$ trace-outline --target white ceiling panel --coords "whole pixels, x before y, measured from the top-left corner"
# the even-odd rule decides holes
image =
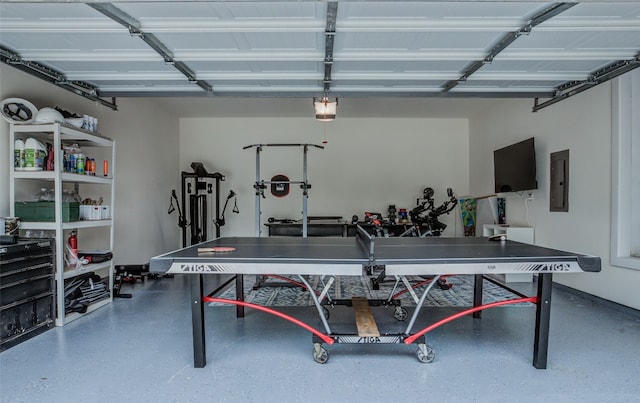
[[[430,73],[448,73],[461,71],[469,59],[451,60],[422,60],[418,61],[412,60],[402,60],[398,61],[384,59],[386,60],[379,60],[375,63],[371,63],[363,60],[355,61],[336,61],[334,64],[336,71],[333,75],[335,78],[337,74],[349,73],[347,74],[365,74],[369,72],[382,72],[390,74],[415,73],[429,74]]]
[[[126,64],[119,60],[94,60],[80,61],[74,60],[68,61],[64,60],[60,61],[54,60],[50,64],[63,71],[77,73],[88,72],[98,75],[104,73],[122,74],[144,72],[148,73],[152,72],[163,73],[178,73],[173,66],[163,63],[159,65],[158,60],[144,61],[128,61]],[[155,59],[160,59],[157,55]]]
[[[2,4],[0,18],[3,24],[3,28],[12,26],[9,24],[13,22],[24,24],[37,23],[43,27],[55,26],[56,22],[72,22],[83,23],[90,22],[104,26],[121,27],[110,19],[82,3],[67,2],[63,3],[58,2],[54,3],[41,2],[35,3],[18,2],[14,3],[6,2]]]
[[[318,86],[316,86],[314,80],[306,80],[293,78],[289,79],[281,78],[283,79],[261,79],[263,80],[255,79],[250,80],[230,79],[219,80],[213,79],[210,81],[215,85],[233,87],[267,87],[272,86],[280,88],[284,87],[293,88],[300,86],[308,88],[314,88],[317,90]]]
[[[228,33],[212,32],[208,33],[191,32],[187,33],[160,33],[156,36],[166,45],[177,53],[192,51],[212,51],[216,52],[243,51],[267,51],[272,52],[282,50],[290,52],[305,51],[312,51],[318,49],[319,39],[318,34],[298,34],[266,32],[262,33]],[[321,34],[321,45],[324,46],[324,36]]]
[[[296,18],[303,19],[323,18],[325,8],[321,2],[300,2],[293,4],[286,2],[273,2],[264,8],[264,3],[258,2],[154,2],[113,2],[117,7],[130,14],[138,16],[140,20],[166,19],[168,16],[187,19],[196,19],[209,18],[231,20],[252,19],[257,20],[292,19]]]
[[[588,2],[580,3],[569,9],[551,20],[541,24],[540,28],[564,27],[568,26],[572,23],[583,25],[588,25],[599,22],[604,26],[617,26],[637,23],[640,16],[640,3],[631,1],[629,2]]]
[[[104,84],[100,87],[108,92],[119,93],[133,91],[138,95],[135,96],[148,96],[150,97],[159,92],[168,93],[180,94],[180,97],[185,96],[199,96],[199,88],[185,82],[177,82],[172,85],[165,84],[163,85],[157,85],[157,83],[141,83],[143,82],[133,85],[129,83],[124,83],[120,85],[116,83],[110,84]]]
[[[59,71],[65,71],[66,78],[70,80],[85,81],[96,84],[109,80],[118,80],[127,81],[133,85],[140,80],[157,80],[162,81],[175,79],[186,80],[186,78],[172,66],[164,65],[163,68],[158,68],[157,63],[149,62],[138,63],[104,62],[97,63],[93,62],[75,63],[77,62],[54,62],[48,64],[49,67]]]
[[[227,73],[249,74],[272,73],[285,73],[290,74],[294,73],[309,74],[316,74],[318,70],[318,62],[310,61],[255,61],[251,60],[247,61],[240,60],[236,61],[234,60],[228,61],[223,58],[219,61],[212,58],[211,60],[201,61],[192,61],[188,64],[197,71],[199,75],[206,74]]]
[[[516,91],[519,89],[524,88],[531,92],[541,91],[546,88],[555,86],[560,84],[565,81],[555,80],[509,80],[507,79],[497,80],[469,79],[469,80],[455,88],[459,91],[471,90],[498,91]]]
[[[225,81],[216,86],[218,93],[225,95],[240,96],[247,96],[248,93],[252,97],[258,97],[262,96],[269,97],[296,97],[301,90],[306,93],[313,92],[318,92],[322,91],[322,86],[315,86],[311,84],[293,82],[267,82],[255,84],[243,82],[237,83]]]
[[[393,1],[187,1],[88,3],[76,0],[32,3],[14,0],[0,3],[0,53],[4,63],[41,77],[44,70],[56,82],[70,80],[85,82],[98,97],[159,96],[311,97],[316,96],[363,97],[467,96],[554,97],[569,84],[591,86],[636,67],[640,62],[640,2],[574,3],[529,2]]]
[[[173,79],[168,79],[160,81],[154,80],[151,78],[147,79],[143,78],[139,78],[132,83],[130,80],[126,80],[108,79],[98,80],[99,85],[110,86],[117,86],[121,87],[126,86],[135,86],[152,88],[152,87],[160,85],[161,86],[171,87],[178,86],[185,86],[189,84],[186,79],[178,77]]]
[[[511,73],[526,73],[555,75],[560,79],[570,74],[586,75],[602,67],[603,62],[599,60],[591,61],[582,60],[578,61],[573,60],[561,61],[551,61],[547,60],[531,61],[511,61],[495,60],[493,63],[484,65],[473,77],[480,76],[484,74],[503,75],[508,75]]]
[[[389,1],[387,2],[379,2],[372,6],[366,2],[351,2],[341,3],[338,20],[340,24],[354,23],[359,21],[371,23],[377,21],[381,23],[385,21],[402,19],[412,21],[437,21],[462,22],[470,20],[502,20],[506,22],[522,21],[523,17],[551,3],[529,2],[443,2],[401,2]]]
[[[525,49],[531,51],[542,50],[565,51],[574,51],[578,50],[586,53],[606,50],[613,51],[619,51],[631,55],[633,55],[640,45],[640,20],[638,30],[634,31],[617,31],[595,32],[591,30],[577,31],[565,31],[561,33],[550,31],[543,31],[528,35],[524,35],[510,47],[510,50],[516,51]]]
[[[141,41],[132,41],[130,35],[125,32],[106,34],[96,32],[77,34],[55,32],[51,32],[44,34],[39,32],[19,33],[15,33],[9,32],[1,35],[2,43],[19,50],[22,52],[29,52],[33,55],[40,51],[49,53],[62,52],[88,53],[110,51],[125,51],[148,52],[149,48]]]
[[[242,49],[247,51],[250,47],[242,41],[238,41],[234,35],[229,33],[209,33],[205,34],[194,32],[186,33],[156,33],[157,37],[168,47],[175,53],[190,51],[200,51],[214,49],[225,52],[236,52]]]
[[[343,79],[339,78],[335,80],[336,88],[350,88],[355,89],[359,88],[360,91],[364,91],[370,88],[386,88],[409,89],[432,88],[437,88],[441,86],[443,82],[450,78],[445,77],[438,79],[439,78],[423,79],[412,79],[408,78],[404,80],[378,79],[372,78],[366,79],[358,79],[356,80],[347,78]]]
[[[335,44],[337,52],[345,53],[350,52],[367,52],[376,51],[382,53],[386,51],[406,51],[415,52],[439,50],[447,51],[472,50],[484,50],[496,40],[500,32],[410,32],[404,31],[402,32],[350,32],[336,36]]]

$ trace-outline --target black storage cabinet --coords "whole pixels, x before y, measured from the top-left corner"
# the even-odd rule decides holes
[[[55,244],[53,239],[39,239],[35,240],[22,239],[15,245],[0,245],[0,351],[3,351],[49,329],[55,325]]]

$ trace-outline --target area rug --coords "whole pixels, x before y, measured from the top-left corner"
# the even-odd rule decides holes
[[[340,299],[351,298],[355,296],[370,299],[388,299],[390,295],[398,295],[393,299],[399,299],[402,306],[409,307],[416,306],[415,302],[402,283],[394,290],[395,278],[389,277],[379,283],[379,290],[374,290],[370,277],[362,276],[358,277],[346,276],[336,277],[334,284],[331,286],[329,294],[332,299]],[[244,287],[245,301],[265,306],[313,306],[313,301],[309,292],[304,288],[276,278],[265,278],[268,283],[276,286],[261,286],[254,290],[256,276],[245,276]],[[446,290],[434,285],[427,297],[423,306],[442,307],[468,307],[473,306],[473,285],[474,277],[470,275],[448,276],[445,280],[451,287]],[[483,304],[510,299],[519,298],[519,296],[499,286],[488,281],[483,281]],[[323,278],[319,276],[311,276],[307,279],[315,291],[321,291],[323,282],[327,282],[328,278]],[[235,299],[235,285],[233,284],[218,297],[228,299]],[[412,285],[423,283],[429,279],[415,276],[408,277]],[[418,298],[429,284],[424,284],[415,288]],[[510,306],[533,306],[530,302]],[[291,280],[300,283],[299,278],[292,277]],[[209,305],[220,305],[215,302]]]

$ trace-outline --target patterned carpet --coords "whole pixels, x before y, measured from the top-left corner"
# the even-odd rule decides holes
[[[265,306],[313,306],[313,301],[308,292],[301,287],[279,286],[265,286],[253,290],[256,280],[254,276],[245,276],[245,301]],[[446,277],[446,283],[451,285],[451,289],[444,289],[434,286],[426,298],[424,306],[440,307],[444,306],[463,307],[473,306],[473,275],[458,275]],[[361,296],[371,299],[388,299],[393,289],[395,280],[389,277],[380,283],[380,290],[374,290],[369,277],[337,277],[328,294],[334,299],[351,298],[355,296]],[[518,296],[488,281],[483,282],[483,304],[509,299],[519,298]],[[415,302],[407,291],[398,296],[403,306],[410,307],[415,306]],[[316,275],[307,280],[317,292],[322,290],[322,279]],[[235,285],[231,286],[219,296],[228,299],[235,299]],[[417,284],[426,280],[422,277],[408,277],[412,284]],[[401,282],[393,294],[395,295],[406,289]],[[416,288],[416,293],[419,298],[426,284]],[[287,284],[281,280],[268,278],[269,283],[276,283]],[[510,306],[533,306],[529,302]],[[291,278],[298,283],[299,278]],[[217,305],[215,302],[209,305]]]

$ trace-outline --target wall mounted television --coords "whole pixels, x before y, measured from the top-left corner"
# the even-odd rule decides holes
[[[494,151],[494,180],[496,193],[515,192],[537,189],[535,147],[534,137]]]

